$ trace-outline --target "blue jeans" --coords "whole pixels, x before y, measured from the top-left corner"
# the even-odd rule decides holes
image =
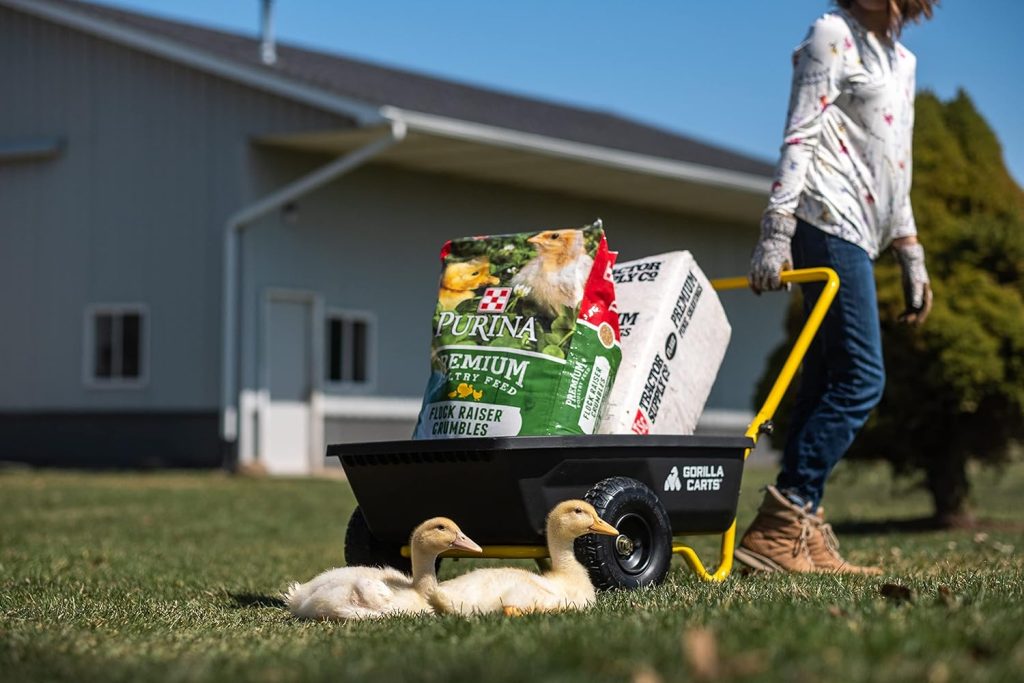
[[[841,279],[839,291],[803,361],[801,380],[783,455],[782,468],[776,483],[779,490],[799,504],[810,503],[816,510],[823,495],[826,480],[833,468],[846,451],[882,396],[885,382],[876,291],[872,261],[863,249],[840,238],[832,236],[803,221],[799,221],[792,243],[794,268],[827,266],[835,270]],[[821,283],[801,284],[805,318],[824,289]]]

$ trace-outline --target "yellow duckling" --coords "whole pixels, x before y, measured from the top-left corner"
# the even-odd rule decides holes
[[[490,568],[476,570],[442,583],[427,595],[429,604],[439,613],[454,613],[466,615],[475,613],[504,612],[510,615],[584,608],[595,601],[595,591],[587,571],[576,559],[573,543],[576,538],[588,533],[617,535],[618,531],[599,517],[594,507],[582,500],[568,500],[557,505],[548,515],[546,527],[548,549],[551,559],[551,570],[540,574],[517,568]]]
[[[435,568],[438,555],[446,550],[456,548],[481,553],[481,548],[464,534],[452,520],[442,517],[426,520],[411,534],[410,545],[413,572],[411,577],[393,568],[356,566],[332,569],[324,572],[305,584],[293,583],[283,595],[287,608],[297,618],[312,619],[343,620],[372,618],[403,613],[416,613],[432,611],[425,596],[437,587]]]

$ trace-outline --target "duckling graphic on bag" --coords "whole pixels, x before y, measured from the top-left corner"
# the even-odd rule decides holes
[[[454,262],[447,265],[442,275],[439,296],[439,301],[443,310],[454,310],[461,302],[474,298],[476,290],[483,286],[499,284],[499,279],[491,275],[489,258],[483,257],[464,262]]]
[[[621,357],[612,268],[616,255],[608,249],[602,225],[600,221],[578,228],[550,229],[532,233],[456,239],[443,246],[441,286],[433,320],[431,372],[414,439],[461,437],[594,433]]]

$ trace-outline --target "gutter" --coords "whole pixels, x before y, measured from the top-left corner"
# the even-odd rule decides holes
[[[43,160],[59,157],[63,151],[65,144],[61,137],[53,136],[11,140],[0,140],[0,164],[8,162],[18,162]]]
[[[240,274],[239,255],[240,238],[245,229],[263,216],[359,167],[375,156],[404,139],[406,134],[406,125],[400,120],[391,120],[383,137],[340,157],[243,208],[229,218],[224,228],[222,299],[222,389],[220,410],[222,439],[230,444],[237,441],[239,430],[239,416],[238,403],[240,391],[239,374],[240,346],[238,336],[240,314],[239,299],[239,278]]]
[[[524,151],[646,174],[750,193],[763,197],[769,192],[771,183],[770,176],[725,169],[689,162],[674,160],[583,143],[479,123],[407,110],[391,106],[382,106],[379,112],[387,118],[405,120],[410,130],[438,136]]]

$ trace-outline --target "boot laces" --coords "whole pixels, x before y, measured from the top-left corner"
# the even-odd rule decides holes
[[[834,559],[845,564],[846,560],[841,555],[839,551],[839,541],[831,524],[823,522],[819,526],[826,550]]]
[[[821,530],[827,547],[838,554],[839,545],[839,541],[830,522],[821,524]]]
[[[796,557],[800,555],[809,553],[808,542],[811,536],[812,531],[810,522],[806,515],[800,518],[801,531],[793,548],[793,556]]]

